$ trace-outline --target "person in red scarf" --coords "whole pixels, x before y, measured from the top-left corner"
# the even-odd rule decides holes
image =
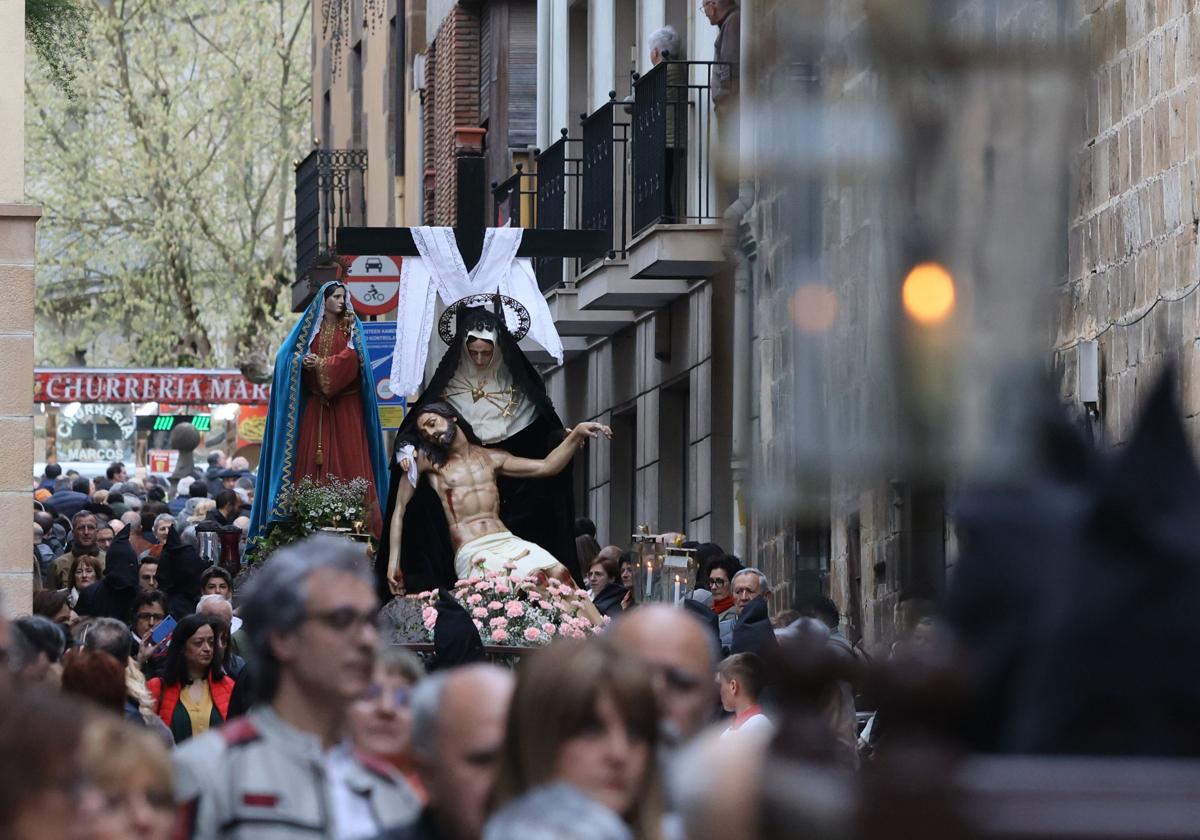
[[[706,580],[708,588],[712,594],[711,609],[718,615],[725,613],[734,606],[734,599],[731,586],[732,579],[742,568],[741,564],[733,557],[727,555],[715,558],[709,563],[706,574],[702,575],[702,579]]]

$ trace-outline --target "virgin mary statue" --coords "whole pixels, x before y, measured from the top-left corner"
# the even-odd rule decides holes
[[[387,486],[388,471],[374,387],[362,329],[343,284],[331,281],[323,286],[278,350],[258,471],[259,480],[251,517],[250,538],[266,533],[272,523],[285,517],[278,503],[281,489],[306,477],[320,484],[332,477],[347,481],[360,477],[368,480],[368,528],[377,539],[382,529],[377,488]]]

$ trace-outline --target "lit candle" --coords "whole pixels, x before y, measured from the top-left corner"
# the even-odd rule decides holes
[[[646,562],[645,585],[645,596],[646,600],[650,600],[652,592],[652,566],[651,561],[647,560]]]
[[[680,578],[677,574],[674,577],[674,603],[679,603],[680,599]]]

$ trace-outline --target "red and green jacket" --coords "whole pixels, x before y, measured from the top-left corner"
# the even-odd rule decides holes
[[[186,710],[179,702],[183,685],[178,683],[164,686],[162,678],[155,677],[147,681],[147,687],[155,700],[155,708],[161,720],[170,728],[178,743],[191,737],[191,722]],[[211,723],[215,726],[227,719],[230,699],[236,682],[225,674],[220,680],[209,679],[210,692],[213,704]]]

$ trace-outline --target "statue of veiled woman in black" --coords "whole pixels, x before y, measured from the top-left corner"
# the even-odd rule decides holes
[[[409,409],[389,461],[390,483],[384,523],[391,521],[400,480],[409,480],[396,455],[397,449],[416,438],[412,422],[424,404],[446,400],[460,413],[460,424],[471,442],[504,450],[520,457],[543,459],[562,439],[566,431],[547,394],[543,380],[519,348],[518,341],[500,316],[498,299],[491,306],[455,304],[456,310],[443,318],[444,328],[453,318],[454,332],[441,331],[449,346],[424,392]],[[530,480],[499,477],[500,518],[516,536],[539,544],[564,564],[578,582],[582,581],[574,546],[574,507],[572,471],[570,466],[555,478]],[[456,578],[449,529],[440,501],[427,482],[420,482],[405,510],[402,532],[401,565],[407,593],[452,586]],[[376,564],[379,592],[384,601],[393,597],[385,577],[390,550],[389,535],[385,526]],[[505,299],[504,304],[520,305]]]

